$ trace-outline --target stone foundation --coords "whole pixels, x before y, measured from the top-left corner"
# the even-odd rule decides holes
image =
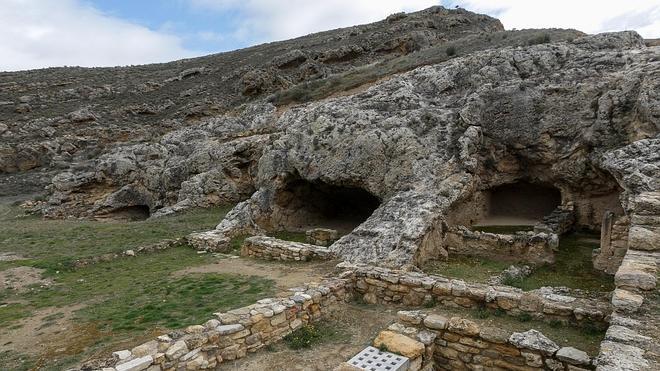
[[[660,263],[660,192],[646,192],[638,195],[632,200],[634,213],[630,216],[630,226],[628,234],[628,248],[615,275],[616,288],[611,298],[613,311],[611,321],[596,361],[598,371],[633,370],[654,370],[660,368],[660,364],[657,351],[660,347],[657,337],[660,332],[660,326],[656,320],[657,313],[648,313],[647,304],[647,296],[657,295],[658,264]],[[654,317],[649,321],[648,315]]]
[[[550,264],[555,262],[555,252],[558,247],[558,236],[553,233],[518,232],[512,235],[490,233],[474,231],[462,226],[449,228],[445,234],[444,245],[449,255],[455,254],[482,257],[500,261],[523,262],[533,264]]]
[[[189,326],[183,331],[176,331],[128,350],[115,352],[107,370],[117,371],[158,370],[187,370],[212,369],[224,362],[241,358],[279,340],[307,323],[318,319],[337,305],[352,299],[350,281],[342,279],[329,279],[315,285],[311,284],[287,298],[263,299],[249,306],[215,314],[216,318],[208,321],[202,325]]]
[[[610,312],[610,305],[607,299],[578,298],[555,292],[552,288],[544,288],[527,292],[508,286],[499,286],[467,282],[460,280],[449,279],[444,277],[413,272],[396,271],[378,267],[350,265],[342,262],[339,266],[351,271],[357,296],[361,297],[366,302],[372,304],[402,304],[408,306],[420,306],[427,303],[435,303],[446,306],[462,308],[474,308],[483,307],[494,310],[501,310],[512,316],[516,316],[526,313],[537,319],[549,321],[557,320],[578,325],[586,323],[590,325],[599,324],[606,327],[606,318]]]
[[[309,244],[281,240],[272,237],[260,236],[254,236],[246,239],[241,249],[241,256],[252,257],[267,260],[296,261],[306,261],[314,259],[325,260],[330,259],[334,256],[327,248]]]
[[[606,212],[603,217],[603,221],[601,229],[600,248],[594,251],[594,268],[601,270],[609,274],[615,274],[621,264],[628,247],[629,218],[625,216],[619,218],[615,218],[615,214],[611,212]]]
[[[396,351],[402,348],[406,351],[417,350],[410,355],[422,357],[421,361],[417,362],[420,368],[414,368],[410,371],[418,370],[422,367],[429,369],[464,370],[491,369],[520,370],[584,370],[593,369],[591,358],[583,351],[570,347],[562,348],[536,330],[530,330],[523,333],[512,332],[499,328],[483,327],[472,321],[458,317],[447,318],[441,315],[425,313],[421,311],[398,311],[399,322],[390,326],[375,339],[374,346],[383,344],[390,350]]]

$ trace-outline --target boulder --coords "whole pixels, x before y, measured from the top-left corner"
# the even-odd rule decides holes
[[[384,330],[378,334],[373,343],[375,348],[385,348],[390,352],[396,353],[411,359],[421,356],[424,352],[425,348],[424,344],[407,336],[390,331]]]

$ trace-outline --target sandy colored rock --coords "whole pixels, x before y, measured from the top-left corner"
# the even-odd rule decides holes
[[[412,359],[422,355],[425,349],[424,344],[407,336],[386,330],[380,332],[373,342],[375,348],[380,348],[385,347],[387,351],[399,354]]]

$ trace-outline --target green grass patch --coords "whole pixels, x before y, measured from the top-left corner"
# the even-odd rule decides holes
[[[613,277],[593,268],[592,257],[593,250],[599,246],[598,240],[599,236],[588,232],[578,232],[560,237],[560,247],[556,255],[556,260],[554,264],[536,267],[530,276],[522,278],[506,278],[502,284],[520,288],[526,291],[537,289],[546,286],[560,286],[577,289],[600,292],[608,292],[614,290],[614,282]],[[484,258],[461,256],[450,256],[448,261],[436,261],[427,263],[423,268],[426,273],[435,274],[475,282],[486,282],[491,276],[498,275],[512,263],[502,262]]]
[[[269,233],[269,236],[282,240],[294,242],[306,243],[306,232],[282,231],[273,232]]]
[[[113,221],[67,220],[48,220],[33,216],[21,216],[19,209],[14,206],[0,205],[0,252],[14,252],[24,256],[30,260],[2,263],[0,269],[21,265],[26,265],[46,269],[49,273],[70,268],[76,259],[121,251],[158,242],[165,239],[182,237],[192,232],[212,229],[227,212],[230,207],[199,209],[151,220],[131,222]]]
[[[230,241],[230,247],[229,254],[236,255],[240,255],[240,252],[245,239],[249,237],[249,235],[245,234],[241,234],[243,235],[234,236]]]
[[[326,321],[321,321],[323,322],[310,323],[303,326],[284,337],[285,342],[289,348],[295,350],[308,348],[322,343],[339,341],[340,340],[346,340],[348,336],[346,333],[339,328]]]
[[[521,280],[517,286],[527,291],[546,286],[563,286],[575,289],[594,291],[603,291],[608,292],[615,289],[613,277],[593,268],[592,255],[593,249],[599,248],[599,235],[586,232],[579,232],[560,237],[560,243],[559,250],[556,255],[556,260],[555,264],[542,266],[535,269],[531,275]]]
[[[213,312],[247,305],[271,293],[273,285],[271,281],[256,277],[214,274],[195,275],[172,279],[170,273],[184,268],[208,263],[209,259],[187,247],[169,249],[161,252],[141,255],[133,258],[124,258],[109,262],[99,263],[72,271],[62,272],[54,276],[55,284],[49,287],[35,289],[22,293],[15,293],[11,296],[28,303],[24,310],[64,306],[82,303],[88,304],[76,314],[82,320],[100,323],[103,330],[122,331],[144,330],[152,327],[177,328],[200,323],[210,318]]]
[[[485,259],[466,256],[450,256],[448,261],[436,261],[428,263],[423,269],[426,273],[441,275],[474,282],[486,282],[492,276],[498,274],[508,267],[511,263],[501,262]]]

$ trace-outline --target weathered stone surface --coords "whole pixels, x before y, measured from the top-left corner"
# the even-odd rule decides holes
[[[637,347],[610,341],[602,341],[599,355],[595,358],[594,363],[599,371],[641,370],[645,370],[649,368],[649,362],[643,358],[644,351]]]
[[[612,305],[618,310],[625,312],[635,312],[642,306],[644,298],[640,295],[632,293],[626,290],[621,289],[617,289],[613,291],[612,301]]]
[[[436,330],[443,330],[447,328],[449,320],[445,317],[440,315],[433,314],[429,314],[424,320],[424,325],[429,328]]]
[[[532,329],[522,333],[514,333],[510,336],[509,341],[512,344],[520,348],[535,350],[547,355],[553,355],[556,351],[560,349],[558,345],[546,337],[539,331]]]
[[[148,355],[143,357],[137,358],[124,363],[119,364],[114,368],[118,371],[141,371],[146,369],[150,366],[153,361],[152,356]]]
[[[216,327],[216,329],[220,334],[221,335],[227,335],[236,333],[243,330],[244,326],[240,324],[231,324],[229,325],[223,325]]]
[[[591,360],[591,359],[586,352],[577,349],[572,347],[563,347],[556,352],[556,357],[561,360],[574,365],[589,365]]]
[[[171,345],[165,353],[166,358],[169,360],[174,360],[179,358],[185,354],[188,353],[189,350],[184,340],[180,340]]]
[[[386,330],[380,332],[373,342],[374,346],[378,348],[382,346],[386,347],[388,351],[399,354],[412,359],[422,355],[425,349],[424,344],[407,336]]]
[[[464,335],[471,336],[475,336],[479,334],[480,330],[479,326],[475,322],[465,319],[458,317],[452,317],[449,321],[447,327],[447,331],[455,332]]]

